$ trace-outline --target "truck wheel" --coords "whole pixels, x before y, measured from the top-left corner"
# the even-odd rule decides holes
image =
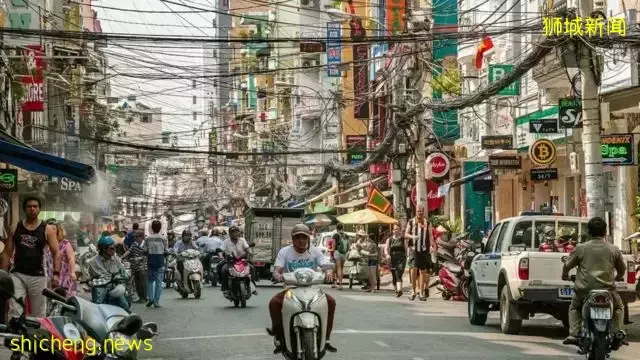
[[[475,281],[474,283],[473,279],[470,283],[470,287],[469,292],[470,295],[468,303],[468,314],[469,322],[473,325],[482,326],[486,323],[487,319],[488,313],[482,313],[478,311],[482,309],[480,308],[485,306],[483,302],[479,298],[477,293]]]
[[[500,300],[500,321],[501,331],[505,334],[519,334],[522,324],[522,319],[514,319],[513,317],[509,291],[508,286],[504,286],[501,293]]]

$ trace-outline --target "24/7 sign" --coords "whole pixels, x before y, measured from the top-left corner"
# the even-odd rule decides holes
[[[509,73],[513,71],[514,65],[500,64],[490,64],[488,68],[488,79],[489,83],[493,83],[498,81]],[[516,96],[520,95],[520,80],[518,79],[512,83],[508,86],[500,90],[496,95],[512,96]]]
[[[601,136],[601,152],[603,165],[616,166],[634,165],[634,134],[615,134],[613,135],[605,135]]]
[[[573,98],[563,98],[559,100],[559,108],[558,112],[560,127],[565,129],[570,128],[583,128],[582,113],[582,106],[581,99]]]

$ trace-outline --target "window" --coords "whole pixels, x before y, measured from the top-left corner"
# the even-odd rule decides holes
[[[169,142],[171,133],[169,132],[163,132],[162,135],[162,143],[164,144],[168,144]]]
[[[197,121],[197,114],[198,116],[197,112],[194,111],[193,114],[193,120],[196,121]]]
[[[194,95],[192,98],[192,104],[195,104],[193,105],[197,104],[197,97]]]
[[[501,230],[498,239],[495,252],[500,252],[507,251],[508,247],[508,245],[505,249],[505,238],[507,238],[506,234],[508,230],[510,222],[506,222],[502,224]]]
[[[146,123],[150,123],[151,117],[147,114],[148,115],[143,115],[141,121],[141,122]]]
[[[216,88],[217,88],[218,84],[218,83],[217,79],[214,79],[213,82],[213,87]]]
[[[195,89],[196,87],[196,81],[194,78],[192,81],[192,88]]]
[[[496,225],[489,236],[488,240],[487,241],[486,246],[484,250],[485,253],[492,253],[496,244],[497,239],[501,228],[502,223],[501,223],[497,225]]]
[[[514,229],[513,237],[512,238],[511,245],[524,245],[526,249],[531,249],[532,240],[533,236],[533,225],[532,221],[524,221],[517,223]]]
[[[588,231],[585,223],[573,222],[558,222],[557,237],[567,237],[579,243],[583,242],[587,239],[587,235]]]

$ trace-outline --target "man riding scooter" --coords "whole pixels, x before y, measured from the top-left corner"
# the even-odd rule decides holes
[[[182,233],[181,238],[182,239],[176,242],[173,248],[177,256],[184,251],[190,249],[199,250],[197,245],[195,241],[193,241],[191,232],[186,229]],[[179,255],[177,258],[177,264],[176,264],[179,276],[182,276],[184,269],[184,260]],[[179,279],[180,282],[184,279]]]
[[[564,345],[579,345],[579,338],[582,325],[582,312],[584,301],[591,290],[608,290],[612,296],[614,308],[612,319],[612,334],[617,335],[620,331],[624,336],[615,336],[616,339],[623,339],[626,335],[622,329],[623,325],[623,303],[617,291],[615,282],[621,280],[626,272],[626,265],[619,249],[615,246],[606,242],[605,237],[607,228],[607,224],[602,218],[594,217],[587,224],[588,232],[591,238],[588,242],[578,245],[567,259],[563,268],[562,279],[568,282],[570,269],[578,268],[574,284],[574,294],[569,309],[570,336],[563,341]],[[616,350],[622,345],[622,341],[617,341],[612,344],[612,349]],[[614,280],[614,269],[617,276]]]
[[[229,238],[222,243],[222,249],[226,257],[227,256],[232,256],[235,258],[245,258],[250,261],[247,255],[251,255],[251,248],[245,239],[240,237],[240,228],[234,225],[229,228]],[[228,271],[229,263],[225,260],[218,265],[219,277],[221,280],[221,291],[225,292],[228,291]],[[250,267],[252,276],[251,279],[255,289],[252,293],[257,296],[257,289],[255,281],[255,270],[252,263],[248,262]]]
[[[89,272],[92,279],[100,278],[105,279],[110,279],[117,275],[125,277],[125,268],[120,260],[115,254],[116,242],[109,236],[103,236],[98,242],[98,255],[88,262]],[[103,287],[92,287],[92,302],[99,304],[103,304],[110,303],[118,306],[127,311],[131,310],[125,295],[126,289],[123,284],[117,284],[113,289],[109,290]]]

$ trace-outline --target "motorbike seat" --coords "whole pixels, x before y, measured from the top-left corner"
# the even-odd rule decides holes
[[[452,250],[456,247],[456,243],[452,243],[443,241],[442,240],[438,240],[437,243],[438,246],[448,250]]]
[[[461,266],[451,262],[448,262],[443,265],[449,270],[449,271],[455,274],[459,274],[463,272],[464,271],[462,267]]]

